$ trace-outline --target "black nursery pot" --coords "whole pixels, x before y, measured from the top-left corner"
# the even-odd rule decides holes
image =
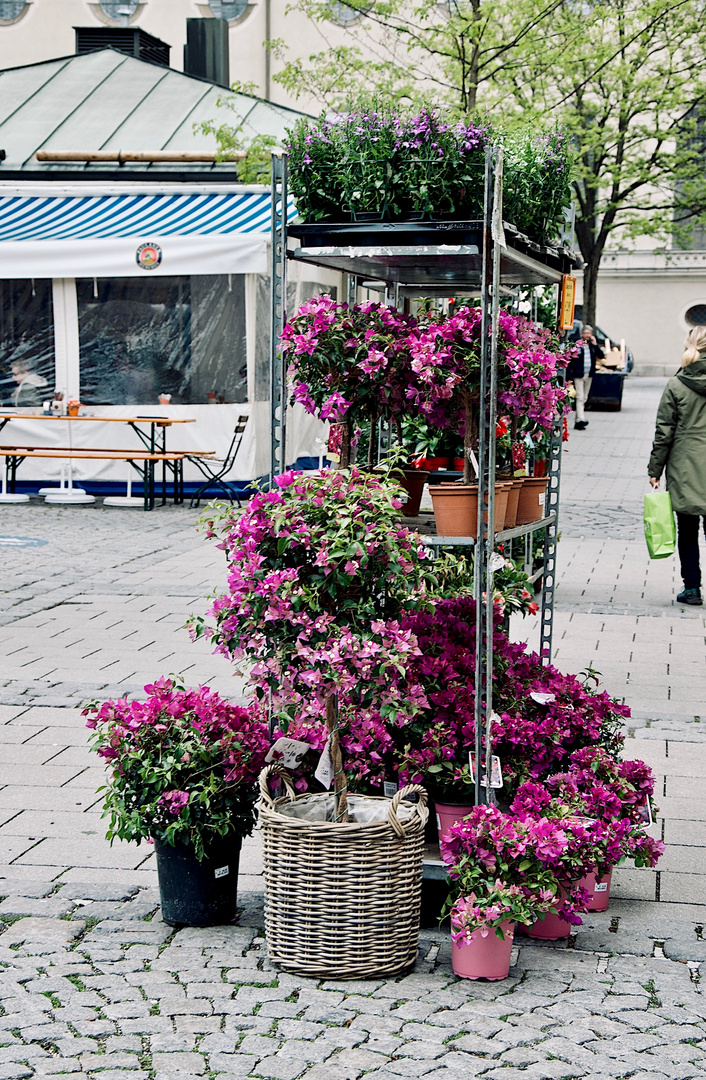
[[[241,844],[241,837],[225,837],[213,842],[206,850],[206,858],[199,863],[191,846],[180,842],[173,846],[156,838],[154,842],[156,854],[162,913],[163,920],[170,925],[209,926],[229,923],[235,918],[237,902],[237,885]]]

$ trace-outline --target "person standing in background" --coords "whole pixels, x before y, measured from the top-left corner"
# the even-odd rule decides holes
[[[656,489],[665,466],[667,487],[677,519],[678,547],[684,590],[677,595],[677,602],[690,605],[702,605],[699,547],[699,522],[706,513],[706,326],[696,326],[687,335],[680,373],[668,380],[658,408],[654,441],[648,465],[648,473],[652,487]]]
[[[604,352],[598,345],[591,326],[587,325],[582,328],[581,337],[576,345],[577,353],[570,362],[567,374],[568,381],[573,383],[576,394],[576,416],[574,426],[574,430],[583,430],[588,426],[588,422],[585,418],[585,404],[589,396],[592,379],[595,373],[597,359],[604,359]]]

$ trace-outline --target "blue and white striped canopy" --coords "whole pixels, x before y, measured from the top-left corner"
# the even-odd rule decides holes
[[[151,234],[162,236],[226,236],[236,234],[269,234],[271,214],[269,193],[242,192],[206,194],[130,194],[57,197],[19,196],[0,197],[0,242],[17,241],[100,239],[138,237]],[[291,200],[287,213],[291,220],[296,212]]]

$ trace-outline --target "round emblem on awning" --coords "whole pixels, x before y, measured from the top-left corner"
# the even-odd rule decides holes
[[[136,255],[136,261],[139,267],[145,270],[151,270],[159,266],[162,260],[162,251],[158,244],[152,243],[144,243],[137,248]]]

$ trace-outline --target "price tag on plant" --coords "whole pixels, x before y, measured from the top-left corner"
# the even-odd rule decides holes
[[[330,737],[320,757],[317,767],[314,774],[316,779],[327,789],[330,789],[334,776],[334,770],[330,745]]]
[[[491,777],[490,784],[491,788],[498,789],[503,787],[503,783],[500,758],[495,755],[491,755]],[[475,752],[471,751],[469,754],[469,762],[471,774],[471,779],[475,783],[476,774],[475,765]],[[487,787],[487,773],[484,772],[481,779],[481,786]],[[482,767],[485,768],[485,758],[482,758]]]
[[[637,807],[641,820],[641,827],[648,830],[654,823],[651,802],[649,796],[645,795],[643,800]]]
[[[265,759],[267,763],[274,761],[290,770],[297,768],[306,754],[311,748],[309,743],[284,737],[279,737],[270,749]]]
[[[398,788],[396,783],[392,782],[384,782],[383,787],[384,797],[389,798],[393,798],[397,792]]]
[[[529,696],[538,704],[547,705],[551,704],[556,701],[556,697],[553,693],[531,692]]]

